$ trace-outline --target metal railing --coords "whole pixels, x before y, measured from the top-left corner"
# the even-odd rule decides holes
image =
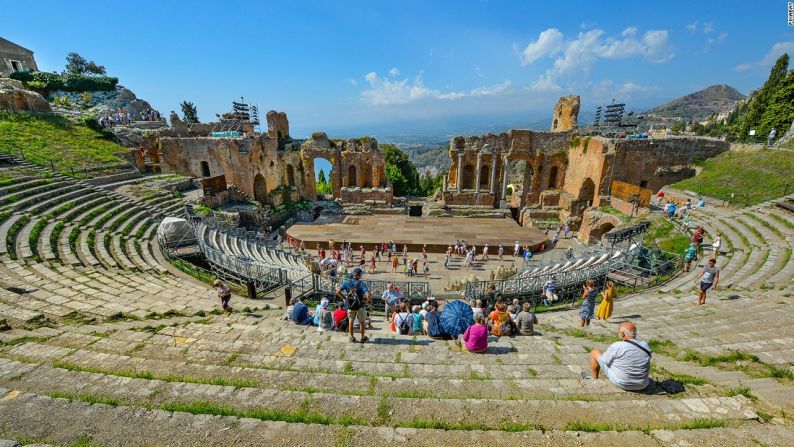
[[[293,296],[307,295],[313,293],[333,295],[343,282],[344,278],[319,275],[310,271],[302,257],[268,245],[267,241],[259,233],[235,227],[215,217],[200,217],[194,213],[192,207],[186,206],[185,215],[192,226],[201,252],[212,266],[222,274],[242,281],[251,280],[270,285],[288,285],[292,288]],[[363,279],[371,293],[374,301],[378,301],[390,282],[406,297],[416,300],[426,298],[432,294],[430,283],[419,281],[398,281]]]

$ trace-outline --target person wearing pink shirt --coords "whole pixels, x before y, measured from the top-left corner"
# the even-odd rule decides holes
[[[489,333],[487,325],[485,323],[485,317],[480,313],[475,313],[475,323],[467,328],[464,334],[460,335],[457,343],[466,350],[473,353],[478,353],[485,352],[488,347],[488,337]]]

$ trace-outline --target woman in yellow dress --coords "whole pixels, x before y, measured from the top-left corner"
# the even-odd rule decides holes
[[[607,281],[607,284],[605,288],[601,293],[603,299],[598,308],[596,316],[597,319],[603,319],[605,320],[611,317],[613,309],[613,301],[616,296],[616,287],[613,281]]]

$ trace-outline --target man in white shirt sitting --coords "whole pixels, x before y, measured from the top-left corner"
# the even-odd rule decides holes
[[[644,341],[636,340],[637,327],[632,322],[625,322],[620,325],[619,335],[623,341],[614,343],[603,353],[596,349],[591,350],[590,365],[593,379],[598,379],[601,370],[614,385],[624,390],[637,391],[647,388],[649,381],[649,371],[652,352],[648,344]],[[584,371],[582,375],[582,379],[590,379]]]

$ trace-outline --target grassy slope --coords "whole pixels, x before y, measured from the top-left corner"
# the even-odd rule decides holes
[[[751,205],[782,196],[784,192],[783,186],[790,183],[789,193],[794,192],[794,183],[791,179],[794,172],[794,153],[787,151],[779,151],[767,149],[762,149],[754,152],[743,152],[729,151],[705,161],[703,171],[694,177],[672,184],[673,188],[690,190],[708,196],[720,199],[726,199],[734,192],[736,196],[734,202],[740,205]]]
[[[103,164],[118,163],[124,161],[115,154],[126,152],[125,148],[104,138],[102,134],[88,128],[85,124],[54,115],[0,112],[0,151],[18,156],[21,148],[25,159],[33,163],[49,167],[52,159],[59,170],[66,170],[70,167],[81,168],[84,164],[88,167]]]

